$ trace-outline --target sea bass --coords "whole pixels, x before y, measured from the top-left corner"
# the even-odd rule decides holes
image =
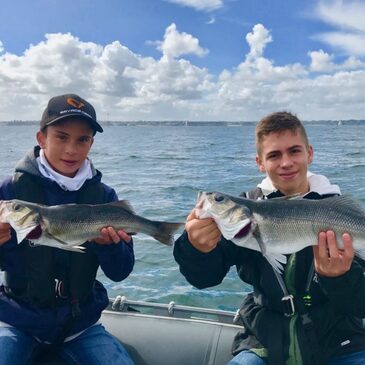
[[[275,269],[280,272],[286,262],[285,254],[297,252],[306,247],[317,244],[319,231],[333,230],[336,235],[338,247],[343,249],[342,234],[346,232],[352,236],[355,254],[365,260],[365,210],[352,198],[348,196],[335,196],[320,200],[309,200],[296,196],[254,201],[244,198],[235,197],[219,192],[201,192],[198,196],[197,208],[199,218],[213,217],[223,236],[237,245],[261,252]]]
[[[81,251],[84,247],[79,246],[88,240],[100,236],[100,230],[104,227],[111,226],[117,230],[122,229],[131,235],[138,232],[146,234],[167,245],[173,245],[173,235],[178,228],[183,227],[183,223],[162,222],[149,220],[135,214],[128,202],[123,200],[99,205],[77,204],[68,204],[52,206],[47,206],[19,200],[2,200],[0,204],[0,222],[9,223],[16,232],[18,243],[26,238],[36,245],[45,245],[73,251]]]

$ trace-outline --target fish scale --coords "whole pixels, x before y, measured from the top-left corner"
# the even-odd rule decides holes
[[[297,252],[308,246],[317,245],[318,235],[321,231],[334,230],[339,248],[343,247],[341,235],[346,232],[352,236],[355,254],[365,260],[365,211],[356,200],[348,196],[336,196],[318,200],[310,200],[295,196],[261,200],[251,200],[244,198],[235,197],[219,192],[200,192],[198,198],[199,218],[213,217],[224,237],[239,246],[261,251],[276,270],[282,270],[282,264],[286,263],[285,255]],[[241,222],[239,225],[238,217]]]
[[[123,200],[99,205],[75,204],[68,204],[53,206],[47,206],[14,199],[6,201],[0,201],[0,221],[10,224],[16,232],[19,244],[25,237],[36,245],[44,245],[74,251],[81,251],[85,248],[80,245],[87,241],[100,236],[100,230],[105,227],[111,226],[116,230],[123,230],[128,233],[144,233],[167,245],[172,245],[175,232],[185,224],[181,222],[167,222],[150,220],[134,213],[128,202]]]

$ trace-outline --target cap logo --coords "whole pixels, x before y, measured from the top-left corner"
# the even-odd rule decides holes
[[[76,100],[72,98],[67,98],[67,103],[75,108],[78,108],[79,109],[81,108],[86,105],[82,102]]]

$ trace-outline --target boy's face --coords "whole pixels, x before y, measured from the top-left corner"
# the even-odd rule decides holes
[[[93,130],[86,121],[81,118],[71,117],[56,123],[48,126],[45,131],[39,131],[37,134],[37,139],[40,146],[43,150],[48,162],[55,171],[65,176],[74,177],[80,167],[84,162],[93,143]]]
[[[261,172],[266,173],[270,178],[275,188],[279,190],[285,195],[290,195],[299,193],[303,194],[309,191],[309,185],[307,176],[308,165],[313,161],[313,151],[312,146],[307,145],[303,136],[299,133],[294,133],[289,130],[285,131],[271,133],[264,137],[261,143],[261,154],[256,156],[256,161]]]

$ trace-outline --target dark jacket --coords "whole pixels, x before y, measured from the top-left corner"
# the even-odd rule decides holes
[[[3,284],[0,288],[0,321],[7,323],[36,337],[40,340],[46,342],[53,342],[58,340],[72,314],[72,304],[70,298],[57,296],[56,302],[47,307],[37,305],[31,302],[15,299],[7,294]],[[126,278],[132,270],[134,262],[133,242],[126,244],[123,240],[120,244],[99,245],[93,242],[87,243],[88,251],[94,257],[93,261],[99,266],[108,278],[114,281],[120,281]],[[37,147],[16,165],[16,172],[30,174],[41,185],[47,205],[74,203],[78,201],[78,191],[65,191],[56,183],[42,176],[38,170],[36,159],[39,149]],[[80,305],[80,313],[68,331],[67,336],[80,332],[98,321],[102,311],[107,306],[109,301],[106,290],[100,282],[96,281],[89,295]],[[5,273],[5,277],[16,277],[19,282],[22,277],[26,283],[27,276],[24,253],[21,245],[17,242],[15,232],[12,230],[12,238],[0,247],[0,267]],[[53,253],[54,277],[57,281],[65,278],[70,267],[70,258],[73,252],[52,248]],[[101,182],[101,173],[93,168],[93,177],[85,182],[83,186],[87,184],[100,185],[103,196],[101,200],[106,202],[119,200],[114,190]],[[12,176],[2,182],[0,186],[0,200],[10,200],[16,198]]]
[[[282,365],[287,361],[291,364],[314,364],[313,357],[320,360],[316,363],[323,364],[331,357],[365,349],[365,332],[361,318],[365,316],[365,282],[363,262],[355,259],[349,272],[339,277],[331,278],[318,275],[308,276],[313,262],[313,247],[308,247],[295,254],[290,255],[283,275],[288,292],[294,296],[296,307],[301,313],[308,313],[313,325],[310,332],[305,330],[298,313],[291,317],[285,317],[282,299],[283,292],[271,266],[261,253],[238,246],[223,238],[214,250],[208,253],[203,253],[195,249],[188,240],[186,232],[175,243],[174,256],[180,267],[181,272],[191,284],[198,288],[207,288],[221,283],[231,266],[235,265],[240,279],[253,286],[253,293],[246,296],[240,311],[240,316],[244,329],[237,334],[233,346],[233,355],[243,350],[251,349],[262,355],[267,349],[269,364]],[[325,196],[312,192],[305,197],[309,199],[321,199]],[[305,306],[302,299],[306,293],[311,297],[310,306]],[[320,349],[319,354],[313,349],[313,336]],[[309,293],[305,291],[308,277],[311,281]],[[267,196],[267,198],[281,196],[280,191]],[[293,349],[298,350],[299,345],[299,356],[293,357]]]

